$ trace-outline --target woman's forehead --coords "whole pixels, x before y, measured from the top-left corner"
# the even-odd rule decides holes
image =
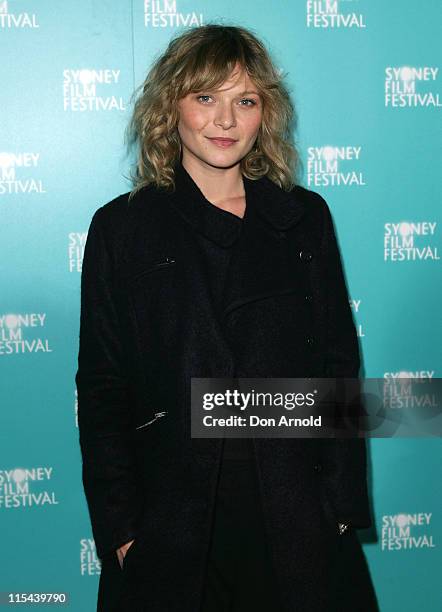
[[[244,69],[232,72],[230,76],[222,82],[215,86],[210,87],[209,91],[217,92],[222,91],[239,90],[237,94],[241,95],[254,93],[259,95],[258,88]]]

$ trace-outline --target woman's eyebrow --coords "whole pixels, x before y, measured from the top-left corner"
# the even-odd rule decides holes
[[[237,94],[238,96],[242,96],[248,94],[255,94],[259,96],[260,96],[259,92],[258,92],[254,90],[250,90],[248,91],[244,91]],[[215,93],[219,91],[224,91],[226,90],[212,89],[202,89],[198,91],[206,91],[209,93]]]

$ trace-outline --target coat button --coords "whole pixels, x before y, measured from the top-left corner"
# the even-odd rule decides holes
[[[313,468],[316,472],[320,472],[322,469],[322,465],[320,464],[315,464],[313,467]]]
[[[301,250],[299,254],[299,256],[302,261],[309,262],[313,258],[313,254],[309,251],[305,251]]]

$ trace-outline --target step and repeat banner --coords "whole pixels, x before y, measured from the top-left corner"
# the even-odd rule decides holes
[[[94,611],[100,570],[82,486],[74,378],[77,362],[82,257],[91,217],[98,207],[131,188],[128,173],[132,160],[124,144],[124,131],[130,116],[132,91],[143,81],[151,62],[179,30],[213,22],[250,27],[270,49],[276,64],[285,72],[299,120],[296,136],[302,159],[302,185],[323,195],[332,211],[341,248],[363,359],[362,377],[441,377],[441,252],[440,151],[442,88],[440,38],[441,0],[310,0],[238,1],[226,0],[81,0],[61,2],[46,0],[0,0],[0,207],[2,226],[0,249],[1,288],[0,309],[1,420],[0,425],[0,522],[2,548],[0,592],[68,592],[69,607],[77,612]],[[369,479],[375,525],[358,533],[368,560],[382,612],[441,611],[440,571],[442,559],[441,488],[441,439],[429,438],[369,439]]]

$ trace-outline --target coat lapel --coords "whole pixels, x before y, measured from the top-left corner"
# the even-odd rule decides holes
[[[180,161],[175,167],[175,179],[176,189],[170,201],[176,210],[193,229],[222,247],[232,248],[232,255],[226,278],[222,307],[225,318],[238,307],[255,300],[293,291],[295,285],[290,263],[286,235],[286,231],[299,222],[305,212],[304,203],[297,198],[295,190],[287,193],[265,176],[253,181],[243,176],[246,198],[246,213],[243,220],[221,209],[208,201]]]
[[[193,228],[221,246],[228,247],[233,245],[239,237],[243,220],[239,219],[237,224],[232,223],[232,214],[221,209],[208,201],[191,176],[179,161],[174,167],[174,173],[176,189],[171,195],[171,203],[178,212]],[[270,226],[276,230],[283,231],[288,229],[300,220],[304,213],[304,203],[297,198],[294,191],[286,192],[265,176],[258,179],[253,180],[243,176],[247,204]]]
[[[236,242],[232,248],[232,255],[227,273],[222,302],[222,307],[224,318],[229,317],[233,311],[253,301],[264,299],[268,297],[293,291],[294,285],[293,272],[291,275],[287,243],[284,231],[275,229],[264,222],[251,205],[242,230],[241,239]]]

